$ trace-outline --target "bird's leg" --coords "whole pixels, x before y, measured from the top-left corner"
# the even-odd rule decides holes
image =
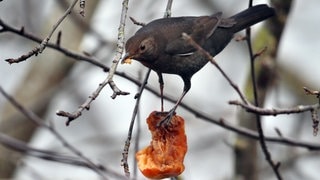
[[[174,114],[175,116],[175,111],[181,102],[184,97],[191,87],[191,77],[186,77],[180,76],[183,78],[184,84],[184,89],[181,95],[172,109],[167,112],[165,118],[158,122],[157,126],[168,125],[170,123],[171,119],[173,116]]]
[[[159,78],[160,93],[161,99],[161,112],[165,111],[164,110],[163,94],[164,84],[162,73],[157,73]]]
[[[166,116],[162,120],[158,122],[157,126],[168,125],[170,123],[171,119],[173,116],[174,114],[175,116],[175,111],[181,102],[183,98],[187,92],[188,91],[183,91],[182,95],[180,97],[177,101],[173,108],[171,109],[167,112],[166,111]]]

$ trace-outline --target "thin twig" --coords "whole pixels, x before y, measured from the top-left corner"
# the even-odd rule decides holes
[[[274,162],[266,144],[265,139],[264,132],[262,126],[261,117],[259,114],[255,114],[256,118],[257,132],[258,130],[260,146],[263,152],[267,161],[271,167],[275,174],[278,180],[281,180],[282,178],[280,173],[279,170],[280,163],[279,162],[275,163]],[[259,106],[258,94],[258,90],[256,82],[255,67],[255,63],[254,63],[257,56],[255,56],[252,49],[251,38],[251,29],[249,26],[246,30],[246,40],[248,45],[248,49],[250,57],[250,62],[251,82],[253,87],[254,103],[255,106]],[[252,0],[249,0],[249,8],[252,7]]]
[[[138,92],[136,96],[136,101],[134,109],[132,113],[131,120],[129,127],[128,133],[127,136],[127,140],[126,138],[124,149],[122,154],[123,156],[121,163],[124,168],[125,175],[130,178],[130,174],[128,162],[128,155],[131,141],[133,129],[137,113],[138,113],[141,96],[143,92],[148,81],[148,79],[150,75],[151,69],[149,69],[145,76],[145,77],[141,86],[140,87]]]
[[[67,10],[65,12],[62,17],[58,19],[58,20],[54,25],[49,33],[45,39],[43,39],[39,46],[36,47],[30,51],[26,54],[23,55],[15,59],[11,58],[9,59],[7,59],[5,60],[11,64],[14,63],[19,63],[19,62],[27,60],[29,58],[34,55],[37,56],[39,52],[41,54],[46,47],[54,32],[61,23],[71,12],[73,8],[77,2],[79,0],[74,0]]]
[[[122,5],[122,10],[120,20],[120,24],[118,30],[118,39],[117,44],[116,53],[113,59],[112,64],[110,68],[109,73],[107,78],[107,82],[110,86],[114,93],[113,94],[111,97],[114,99],[116,96],[121,95],[125,95],[129,93],[123,92],[116,86],[116,85],[113,80],[113,77],[115,73],[119,62],[122,56],[124,49],[124,38],[125,40],[124,33],[125,23],[127,15],[128,6],[129,0],[123,0]]]
[[[313,131],[313,135],[316,136],[317,136],[319,129],[319,120],[318,113],[318,109],[314,109],[316,110],[312,110],[311,113],[311,117],[313,125],[312,124]]]
[[[235,90],[238,94],[244,103],[248,104],[248,102],[243,94],[240,89],[223,70],[216,62],[212,56],[198,44],[188,35],[185,33],[183,33],[182,36],[187,42],[188,43],[193,46],[203,54],[207,57],[207,58],[220,72],[223,76],[228,82]]]
[[[39,53],[42,53],[45,48],[47,44],[51,38],[53,34],[57,28],[62,22],[71,12],[74,7],[78,1],[79,0],[74,0],[69,7],[65,12],[63,15],[54,25],[51,31],[48,36],[44,39],[40,45],[39,49]]]
[[[116,44],[112,42],[110,42],[105,38],[106,36],[102,34],[92,27],[89,22],[83,21],[83,16],[78,16],[78,14],[77,13],[73,13],[68,17],[82,30],[88,32],[94,36],[101,45],[107,45],[111,44],[112,46]],[[69,6],[69,0],[57,0],[58,5],[60,5],[60,7],[64,9]],[[80,1],[79,5],[81,6],[81,1],[82,1],[86,2],[84,0],[80,0]],[[83,8],[86,8],[87,2],[83,5],[86,6]],[[81,7],[80,8],[80,15],[81,13]]]
[[[100,93],[107,84],[110,84],[110,87],[117,88],[116,86],[111,83],[115,83],[113,81],[109,82],[109,78],[106,78],[103,82],[99,84],[98,88],[90,95],[84,103],[80,105],[78,109],[72,113],[61,110],[56,111],[56,115],[66,117],[69,119],[66,121],[66,125],[69,126],[71,122],[81,116],[83,111],[85,110],[89,110],[90,108],[91,103],[98,97]],[[124,95],[130,94],[127,92],[125,92],[118,90],[119,94]]]
[[[80,12],[79,12],[82,17],[85,17],[85,8],[86,4],[85,0],[80,0],[79,7],[80,5]]]
[[[141,122],[142,118],[141,117],[140,103],[141,102],[137,103],[137,109],[138,109],[136,117],[136,131],[135,138],[134,149],[134,153],[136,153],[138,152],[140,148],[141,132]],[[134,155],[132,158],[134,163],[133,168],[133,179],[137,179],[137,174],[138,176],[137,170],[138,172],[138,166],[137,161]],[[142,83],[146,85],[147,85],[147,82],[150,75],[151,69],[149,69],[146,75],[145,82]],[[139,91],[139,90],[141,87],[142,86],[138,87],[138,92],[135,96],[135,99],[139,98],[141,99],[142,92]],[[142,71],[139,71],[139,79],[142,79]],[[146,89],[144,85],[143,89]],[[128,150],[129,152],[129,149]]]
[[[145,26],[146,24],[142,22],[137,21],[137,20],[132,17],[129,17],[130,20],[136,25],[141,26]]]
[[[278,109],[276,108],[269,109],[267,108],[263,108],[250,104],[246,104],[236,100],[232,100],[234,101],[229,101],[229,104],[241,106],[243,108],[248,112],[266,116],[275,116],[283,114],[293,114],[316,110],[320,108],[320,106],[319,104],[309,105],[300,105],[295,107],[289,108]]]
[[[198,111],[187,105],[183,103],[179,105],[189,112],[193,114],[198,118],[202,119],[210,123],[212,123],[221,127],[248,138],[256,140],[259,140],[259,136],[258,133],[250,129],[233,125],[226,120],[222,118],[213,118],[212,116],[200,111]],[[286,137],[275,137],[265,136],[266,141],[280,144],[309,149],[310,150],[320,150],[320,144],[318,143],[310,143],[305,141],[301,141],[294,139]]]
[[[48,42],[47,47],[56,50],[61,53],[76,60],[79,60],[88,62],[98,67],[102,68],[105,72],[109,71],[109,67],[106,66],[93,57],[84,56],[80,54],[73,52],[72,51],[65,48],[61,47],[61,45],[56,42],[57,43],[52,43]],[[3,29],[2,28],[3,31],[1,32],[10,32],[38,43],[42,43],[42,39],[32,34],[26,32],[23,27],[19,29],[17,28],[15,28],[7,24],[2,20],[0,18],[0,25]],[[6,61],[10,63],[10,60],[7,59]]]
[[[166,8],[164,15],[164,18],[168,18],[171,17],[171,11],[173,0],[168,0]]]
[[[118,39],[116,53],[113,59],[111,68],[109,68],[109,73],[107,77],[103,82],[99,84],[98,88],[93,92],[91,96],[89,96],[87,100],[81,105],[79,107],[75,112],[71,113],[64,111],[60,110],[56,112],[57,115],[67,117],[66,125],[68,125],[74,120],[80,116],[85,109],[89,111],[90,105],[96,98],[97,98],[104,87],[109,84],[110,87],[113,91],[111,98],[115,98],[119,95],[127,95],[130,93],[123,91],[122,91],[118,88],[113,80],[113,77],[116,73],[117,75],[116,70],[119,60],[120,60],[123,53],[124,45],[124,33],[125,21],[127,14],[128,4],[128,0],[124,0],[122,3],[122,11],[120,20],[120,24],[118,30]]]

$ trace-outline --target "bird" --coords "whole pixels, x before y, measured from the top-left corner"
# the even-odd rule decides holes
[[[175,74],[180,76],[184,83],[183,91],[173,107],[167,112],[165,118],[159,122],[159,125],[169,124],[171,119],[180,103],[191,87],[191,77],[209,62],[208,57],[193,45],[187,42],[183,35],[186,34],[196,43],[206,51],[213,57],[222,51],[232,39],[234,34],[251,26],[275,15],[274,9],[265,4],[260,4],[248,8],[228,18],[222,18],[222,12],[218,12],[209,16],[189,16],[162,18],[154,20],[149,23],[144,25],[131,37],[125,42],[125,54],[121,61],[122,64],[127,63],[131,63],[131,60],[136,60],[157,73],[159,79],[161,102],[161,112],[163,112],[163,93],[164,83],[162,74]]]

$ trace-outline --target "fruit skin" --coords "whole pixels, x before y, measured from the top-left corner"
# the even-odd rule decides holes
[[[138,166],[143,175],[149,178],[156,179],[160,179],[170,177],[178,176],[183,172],[185,168],[183,162],[185,155],[187,151],[187,138],[185,133],[184,124],[184,119],[178,115],[174,115],[169,125],[165,127],[157,126],[158,122],[162,120],[166,115],[165,113],[161,113],[154,111],[149,116],[147,119],[147,123],[152,135],[152,140],[149,146],[143,149],[136,153],[136,158],[138,162]]]

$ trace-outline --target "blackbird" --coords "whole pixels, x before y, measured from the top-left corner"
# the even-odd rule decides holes
[[[201,16],[197,17],[193,16],[164,18],[155,20],[145,25],[136,32],[132,37],[127,40],[125,47],[126,53],[122,60],[122,63],[130,63],[132,59],[137,60],[145,66],[152,69],[158,74],[160,86],[161,100],[161,111],[163,111],[163,88],[164,84],[162,76],[162,73],[175,74],[179,75],[183,79],[184,85],[183,92],[172,109],[168,113],[166,117],[162,120],[160,124],[169,123],[176,109],[185,95],[191,87],[191,77],[205,65],[209,61],[206,55],[184,39],[182,35],[184,32],[191,37],[193,41],[202,47],[206,51],[210,53],[213,57],[222,51],[232,38],[235,33],[249,27],[274,15],[274,9],[264,4],[260,4],[249,8],[235,15],[228,18],[222,18],[221,11],[210,16]]]

